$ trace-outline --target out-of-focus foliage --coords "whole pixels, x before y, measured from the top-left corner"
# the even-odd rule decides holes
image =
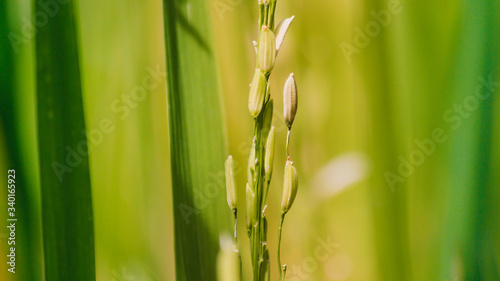
[[[284,147],[286,128],[281,118],[281,89],[290,71],[295,73],[299,94],[299,113],[295,121],[290,151],[296,161],[300,185],[294,207],[287,216],[282,243],[282,261],[288,264],[288,280],[413,280],[417,281],[472,280],[497,280],[500,266],[499,229],[500,213],[495,204],[500,198],[498,173],[494,170],[499,164],[500,118],[496,94],[499,78],[498,60],[500,7],[498,1],[430,1],[390,0],[320,1],[278,0],[277,19],[296,16],[281,50],[271,80],[276,116],[277,146],[274,175],[282,174],[285,161]],[[170,162],[165,87],[165,79],[159,74],[166,69],[161,1],[92,1],[78,1],[82,79],[87,126],[95,142],[91,145],[90,164],[94,201],[97,280],[174,280],[173,224],[170,180]],[[254,1],[209,0],[216,39],[214,43],[223,95],[229,152],[240,169],[237,183],[245,183],[245,167],[251,143],[252,121],[247,112],[248,86],[252,77],[255,54],[251,41],[256,39],[257,10]],[[28,159],[34,159],[33,63],[31,57],[33,40],[27,40],[13,56],[16,78],[15,102],[20,108],[15,121]],[[277,175],[268,197],[269,248],[276,248],[282,182]],[[36,169],[24,158],[30,195],[36,207],[38,197]],[[22,35],[22,21],[29,13],[28,2],[21,9],[9,7],[12,21]],[[240,239],[245,281],[250,272],[247,239]],[[146,79],[155,85],[138,98],[131,96]],[[111,132],[98,134],[103,119],[110,119],[114,126]],[[3,145],[0,151],[3,167],[8,156]],[[239,184],[238,197],[244,198],[244,184]],[[188,12],[187,22],[196,21]],[[275,262],[276,253],[271,253],[271,261]]]

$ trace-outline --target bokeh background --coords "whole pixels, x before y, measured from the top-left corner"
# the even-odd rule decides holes
[[[274,178],[268,201],[270,249],[276,248],[286,131],[280,116],[282,103],[281,88],[290,72],[295,72],[299,90],[299,108],[292,134],[290,152],[299,171],[300,185],[296,201],[285,222],[281,259],[289,265],[288,280],[369,280],[391,281],[500,280],[500,190],[499,160],[500,114],[496,91],[500,84],[483,82],[499,80],[500,2],[492,0],[476,1],[347,0],[321,1],[279,0],[276,19],[296,15],[279,56],[271,80],[276,109],[277,149]],[[165,68],[165,58],[162,4],[160,0],[88,0],[76,2],[85,115],[88,131],[98,128],[100,121],[109,117],[117,128],[91,146],[90,162],[94,209],[97,280],[174,280],[175,272],[169,146],[165,82],[164,78],[139,102],[128,104],[123,98],[150,73]],[[4,171],[12,163],[21,168],[26,187],[19,211],[27,216],[24,232],[18,232],[27,250],[21,253],[31,262],[19,266],[18,280],[43,280],[41,245],[40,198],[36,144],[34,40],[25,40],[14,53],[7,39],[2,36],[2,76],[14,78],[15,88],[2,90],[2,100],[15,108],[13,115],[2,114],[0,138],[0,169]],[[209,0],[223,102],[228,151],[243,168],[246,162],[252,138],[252,121],[247,109],[248,85],[252,77],[255,57],[252,41],[257,37],[257,1],[237,0]],[[9,32],[22,33],[32,8],[30,1],[2,1],[3,36]],[[248,245],[243,224],[239,226],[243,264],[250,265]],[[0,280],[14,280],[7,272],[4,254],[0,259]],[[240,199],[244,197],[245,174],[238,175]],[[0,249],[5,252],[7,234],[4,228],[0,233]],[[128,114],[118,113],[112,107],[127,104]],[[250,268],[246,265],[243,280],[250,280]],[[2,188],[0,202],[5,206],[6,190]],[[271,252],[274,273],[276,277],[275,252]],[[6,212],[0,211],[0,220],[5,221]],[[476,90],[479,85],[483,97],[479,99]],[[318,257],[318,247],[326,254]]]

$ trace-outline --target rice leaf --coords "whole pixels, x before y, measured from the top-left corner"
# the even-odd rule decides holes
[[[224,179],[224,163],[226,154],[221,104],[214,54],[209,16],[208,3],[202,0],[188,0],[184,1],[164,0],[164,4],[167,75],[168,109],[171,157],[175,234],[176,276],[177,280],[216,280],[216,259],[219,247],[219,233],[224,232],[231,233],[231,218],[227,208]]]
[[[441,276],[447,277],[453,274],[453,266],[459,259],[463,266],[463,280],[498,280],[498,262],[491,250],[499,243],[493,239],[495,231],[493,225],[496,203],[491,200],[495,195],[497,189],[489,175],[497,173],[492,163],[494,116],[494,104],[498,80],[498,21],[494,11],[498,11],[498,3],[494,1],[483,1],[479,3],[472,1],[464,1],[462,5],[466,11],[461,28],[460,40],[454,75],[454,102],[459,105],[465,105],[467,115],[456,128],[452,136],[450,160],[450,171],[453,176],[448,190],[447,217],[444,242],[442,246]],[[471,109],[470,104],[478,104]]]
[[[18,57],[19,45],[14,45],[20,42],[15,40],[19,34],[19,23],[9,18],[9,12],[14,4],[4,1],[0,3],[0,38],[10,38],[6,40],[0,40],[0,84],[0,124],[1,134],[4,139],[7,156],[7,169],[15,169],[15,188],[16,200],[14,201],[15,217],[8,217],[18,219],[15,223],[18,230],[16,234],[17,245],[16,250],[16,261],[20,266],[15,267],[15,274],[18,280],[39,280],[41,273],[37,249],[40,244],[36,236],[39,236],[39,222],[36,218],[35,198],[31,192],[33,188],[29,186],[29,177],[32,181],[33,174],[29,173],[25,161],[28,148],[23,145],[22,139],[27,136],[18,129],[22,124],[32,122],[26,118],[20,118],[17,113],[21,108],[17,95],[21,94],[16,87],[19,77],[16,76],[16,61]],[[2,206],[7,206],[7,195],[1,200]],[[5,276],[13,274],[6,271]],[[11,268],[10,264],[7,268]]]
[[[91,190],[86,141],[84,116],[82,100],[75,14],[73,8],[73,1],[58,5],[59,10],[54,16],[48,17],[46,25],[40,25],[36,37],[36,59],[38,122],[38,128],[42,205],[43,237],[45,265],[45,279],[53,281],[61,280],[84,281],[95,280],[94,235]],[[42,6],[45,1],[37,0],[35,4],[35,13],[48,15]]]

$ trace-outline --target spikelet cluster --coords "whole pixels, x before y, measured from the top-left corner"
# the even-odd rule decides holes
[[[254,280],[261,281],[270,280],[270,268],[269,251],[267,247],[267,233],[268,223],[265,212],[267,206],[266,202],[270,184],[273,174],[273,166],[275,154],[276,129],[273,125],[274,103],[270,89],[269,78],[275,66],[277,54],[282,46],[284,38],[292,22],[294,17],[287,18],[274,28],[274,15],[276,0],[259,0],[259,30],[258,39],[254,42],[257,59],[248,97],[248,106],[249,112],[254,121],[254,135],[249,155],[247,167],[247,182],[245,186],[246,224],[247,232],[250,242]],[[298,177],[296,168],[291,160],[288,151],[290,131],[297,111],[297,86],[293,72],[285,81],[283,91],[283,117],[288,131],[286,145],[287,158],[285,163],[281,210],[282,219],[279,228],[280,238],[281,242],[281,227],[284,216],[294,203],[298,187]],[[233,159],[230,155],[226,162],[226,175],[227,203],[235,215],[235,227],[236,229],[237,191]],[[280,269],[280,280],[284,280],[286,265],[282,267],[279,254],[280,250],[278,245],[278,261]]]

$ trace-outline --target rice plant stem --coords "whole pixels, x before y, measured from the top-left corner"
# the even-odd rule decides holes
[[[278,242],[278,250],[277,255],[279,270],[279,279],[280,281],[284,280],[283,272],[282,267],[280,253],[281,255],[281,244],[282,228],[284,220],[285,214],[286,213],[282,212],[280,220]]]
[[[265,6],[263,2],[264,1],[259,1],[259,34],[261,29],[261,28],[265,23]]]
[[[289,156],[289,145],[291,130],[290,126],[287,131],[286,147],[286,150],[287,160]]]
[[[269,188],[271,179],[269,178],[267,180],[266,178],[264,189],[265,189],[265,193],[262,203],[262,205],[266,206],[265,205],[267,200]]]
[[[265,276],[261,276],[262,272],[262,267],[266,250],[265,235],[262,228],[264,223],[264,217],[262,213],[268,191],[269,181],[265,176],[265,148],[267,135],[266,137],[263,132],[264,128],[264,115],[262,111],[254,120],[255,163],[251,186],[255,195],[253,210],[253,214],[246,214],[253,216],[253,224],[250,231],[251,251],[254,281],[262,281]],[[259,24],[258,37],[259,39],[264,26],[270,26],[274,18],[274,8],[276,0],[263,0],[259,2]],[[269,90],[269,79],[270,73],[265,73],[267,88]],[[266,108],[266,104],[270,101],[268,96],[264,100],[263,108]],[[259,68],[259,58],[257,54],[256,64]],[[257,46],[262,43],[257,41]],[[265,95],[270,95],[267,91]]]
[[[237,243],[238,240],[237,235],[237,209],[235,208],[233,212],[234,216],[234,234],[235,242]]]
[[[276,0],[270,0],[269,7],[269,15],[270,15],[268,19],[268,24],[273,31],[274,29],[274,16],[275,12]]]
[[[255,136],[256,144],[255,149],[256,161],[254,178],[256,179],[254,190],[256,197],[254,209],[256,221],[253,227],[252,239],[252,243],[254,267],[254,281],[260,281],[260,260],[263,260],[263,253],[261,249],[261,222],[261,216],[263,192],[262,184],[263,186],[264,162],[263,163],[264,155],[264,143],[262,134],[263,128],[263,114],[260,114],[255,120],[256,135]]]
[[[269,14],[269,5],[268,1],[264,1],[264,25],[268,26]]]

